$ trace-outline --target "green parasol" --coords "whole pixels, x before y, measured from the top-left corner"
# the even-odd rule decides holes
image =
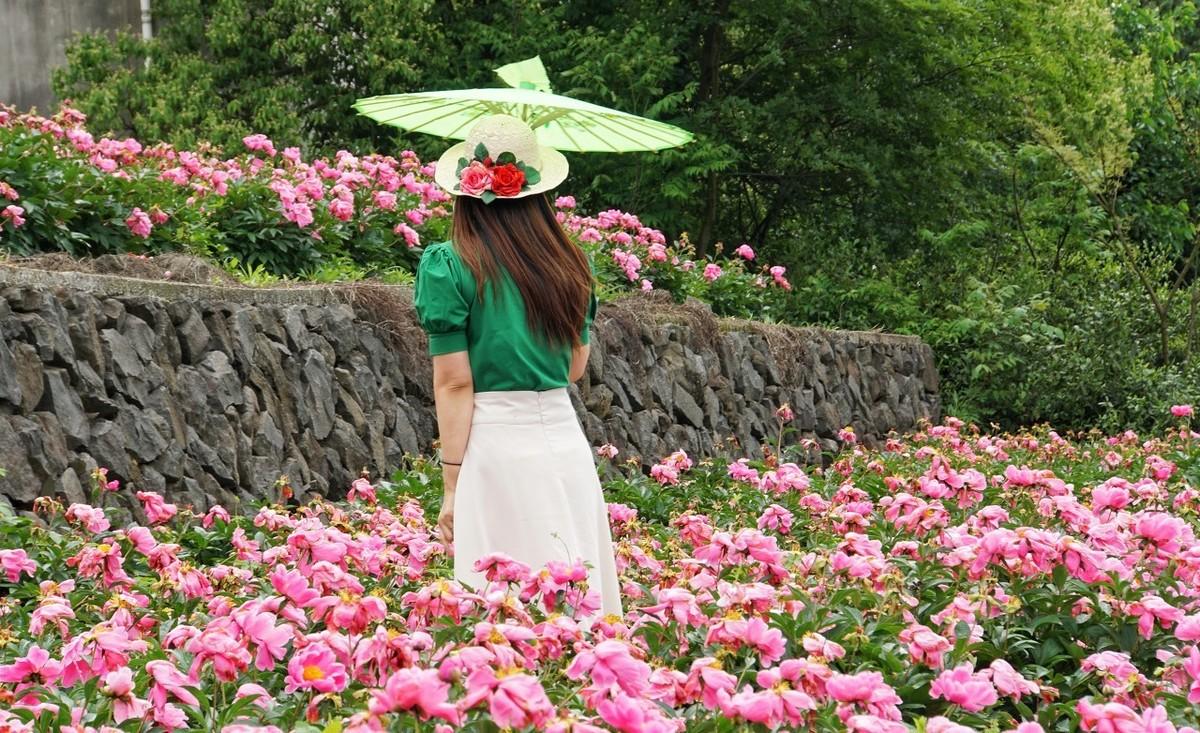
[[[497,73],[510,87],[421,92],[375,96],[358,99],[353,106],[359,113],[378,121],[408,130],[454,139],[464,139],[476,120],[491,114],[507,114],[525,121],[535,130],[539,143],[563,151],[590,152],[623,152],[657,150],[683,145],[693,139],[692,134],[675,126],[553,93],[540,57],[534,58],[497,68]]]

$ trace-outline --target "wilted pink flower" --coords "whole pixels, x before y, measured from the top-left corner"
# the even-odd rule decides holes
[[[912,624],[898,634],[900,641],[906,644],[913,661],[921,664],[925,664],[934,669],[941,669],[943,665],[943,655],[953,647],[950,641],[922,624]]]
[[[540,682],[534,677],[528,674],[517,674],[504,677],[497,682],[489,697],[489,712],[493,721],[503,729],[518,729],[533,726],[540,729],[555,712],[555,708],[547,696]]]
[[[595,451],[597,456],[611,460],[616,458],[619,452],[615,446],[611,444],[606,444],[596,448]]]
[[[402,223],[397,223],[393,229],[394,233],[403,237],[408,247],[412,248],[420,245],[420,236],[413,228],[406,224]]]
[[[829,677],[825,684],[829,696],[840,703],[838,711],[839,717],[845,720],[857,710],[892,721],[899,721],[901,717],[898,706],[901,700],[892,688],[884,682],[882,674],[878,672],[867,671],[851,675],[836,673]]]
[[[331,200],[328,207],[331,214],[337,219],[344,222],[350,220],[354,215],[354,204],[353,199],[338,197]]]
[[[927,720],[925,729],[926,733],[976,733],[974,729],[954,722],[943,716],[936,716]]]
[[[833,661],[845,656],[845,648],[815,632],[807,632],[802,639],[802,646],[810,655],[824,660]]]
[[[268,156],[272,157],[276,155],[276,151],[272,142],[266,135],[260,133],[250,135],[243,138],[243,143],[251,150],[263,151]],[[288,150],[295,150],[293,147]]]
[[[13,227],[18,228],[22,226],[26,221],[24,217],[25,209],[17,205],[9,205],[0,210],[0,220],[7,219],[11,220]]]
[[[650,474],[653,479],[664,485],[674,485],[679,483],[679,470],[672,466],[665,464],[657,464],[651,468]]]
[[[785,290],[791,290],[792,286],[785,276],[786,270],[783,266],[773,266],[769,270],[775,284]]]
[[[160,524],[170,521],[177,513],[177,505],[166,503],[162,496],[155,492],[137,492],[136,497],[142,502],[143,508],[151,524]]]
[[[286,646],[293,636],[293,628],[287,624],[277,625],[277,618],[274,613],[266,611],[242,611],[234,614],[234,619],[247,638],[258,646],[254,664],[259,670],[266,671],[272,669],[277,661],[282,660],[286,655]]]
[[[1006,661],[1002,659],[997,659],[992,661],[989,667],[992,682],[1000,694],[1017,698],[1027,695],[1035,695],[1040,692],[1040,688],[1037,684],[1026,679]]]
[[[450,685],[441,679],[436,669],[404,668],[394,672],[389,676],[381,689],[372,690],[368,710],[377,715],[399,711],[415,711],[425,718],[437,717],[453,724],[459,724],[460,714],[454,705],[448,702]]]
[[[119,724],[129,719],[142,719],[150,709],[150,703],[133,695],[133,688],[132,670],[123,666],[110,672],[104,678],[104,683],[101,688],[102,693],[113,698],[113,720]]]
[[[578,653],[566,671],[566,675],[573,680],[581,679],[584,675],[589,675],[593,683],[602,687],[616,685],[630,695],[637,697],[644,695],[649,688],[650,667],[644,662],[633,657],[627,644],[616,640],[603,640],[590,650],[586,649]]]
[[[0,551],[0,566],[3,570],[9,583],[16,583],[22,573],[33,576],[37,569],[36,563],[29,557],[24,549],[8,549]]]
[[[48,652],[34,643],[23,657],[17,658],[12,664],[0,665],[0,681],[12,684],[29,684],[53,686],[63,672],[63,665],[59,661],[52,658]]]
[[[786,534],[790,532],[794,518],[792,513],[778,504],[771,504],[763,512],[758,519],[757,525],[760,530],[764,530],[768,529],[777,531],[782,534]]]
[[[152,223],[148,214],[140,209],[140,207],[134,207],[130,215],[126,218],[125,223],[133,234],[144,239],[149,237],[152,229]]]
[[[218,504],[212,506],[202,519],[202,526],[207,529],[211,527],[217,520],[228,523],[231,518],[227,510]]]
[[[369,504],[375,504],[377,501],[375,487],[365,478],[360,477],[353,482],[347,496],[348,501],[353,501],[359,498]]]
[[[397,199],[394,192],[383,190],[376,190],[373,194],[373,200],[375,205],[382,210],[390,211],[395,208]]]
[[[146,670],[151,676],[152,681],[148,699],[156,707],[161,707],[166,704],[170,695],[186,705],[199,705],[198,701],[192,692],[186,689],[188,685],[194,685],[194,681],[190,680],[171,663],[164,660],[151,660],[146,665]]]

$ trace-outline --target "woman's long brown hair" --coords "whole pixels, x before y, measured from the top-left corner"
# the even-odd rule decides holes
[[[486,284],[496,285],[504,270],[508,272],[524,299],[527,321],[532,332],[542,334],[551,345],[577,345],[590,301],[592,277],[588,261],[582,250],[568,238],[544,195],[537,194],[517,199],[496,199],[490,205],[470,196],[459,196],[455,202],[452,236],[457,252],[475,276],[480,297]]]

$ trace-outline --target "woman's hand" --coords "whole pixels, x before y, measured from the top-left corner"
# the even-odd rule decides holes
[[[453,542],[454,522],[454,503],[460,467],[456,466],[444,466],[443,473],[444,494],[438,520],[438,525],[442,542],[448,545]]]

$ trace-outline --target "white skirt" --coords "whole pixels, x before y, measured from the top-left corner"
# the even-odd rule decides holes
[[[602,601],[601,614],[622,614],[622,610],[607,508],[589,444],[582,430],[566,388],[539,392],[530,391],[476,392],[472,425],[454,502],[454,570],[456,579],[473,588],[481,588],[487,580],[472,569],[478,558],[498,551],[529,565],[535,572],[552,559],[570,563],[582,558],[589,570],[588,587],[598,591]]]

